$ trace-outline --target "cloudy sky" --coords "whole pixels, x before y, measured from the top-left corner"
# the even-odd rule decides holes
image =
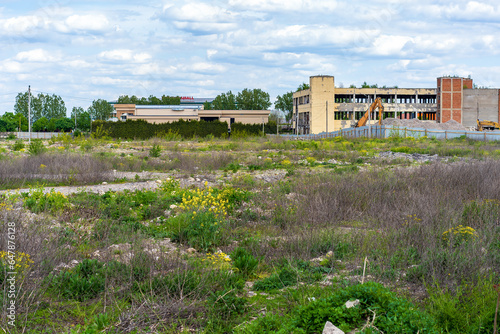
[[[436,77],[446,75],[472,76],[476,85],[500,88],[500,6],[497,0],[462,1],[398,0],[345,1],[341,0],[175,0],[161,1],[141,0],[79,0],[1,0],[0,8],[0,114],[13,110],[16,95],[31,86],[35,95],[40,92],[61,95],[69,111],[74,106],[88,107],[94,99],[116,100],[119,95],[149,96],[174,95],[200,97],[212,97],[230,90],[237,92],[245,88],[259,88],[270,93],[272,102],[276,96],[295,89],[312,75],[334,75],[337,86],[359,85],[365,81],[371,84],[405,87],[436,87]]]

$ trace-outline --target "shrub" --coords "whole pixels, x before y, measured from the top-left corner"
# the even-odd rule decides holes
[[[151,157],[155,157],[157,158],[161,156],[161,149],[160,145],[156,144],[154,144],[151,149],[149,153],[149,154]]]
[[[195,210],[192,214],[187,216],[188,220],[187,226],[174,233],[173,238],[174,241],[185,242],[199,251],[210,251],[222,244],[221,228],[224,223],[225,222],[218,219],[215,213],[207,211],[201,211],[197,212]]]
[[[46,151],[46,147],[44,145],[42,140],[40,139],[33,139],[30,143],[28,149],[29,154],[33,156],[42,154],[43,153]]]
[[[248,250],[242,247],[238,247],[231,253],[231,257],[233,264],[243,276],[249,276],[255,269],[259,263],[259,260],[254,257]]]
[[[254,283],[253,290],[258,291],[266,291],[283,288],[287,286],[293,285],[297,283],[298,275],[296,271],[291,268],[285,267],[278,272],[266,278],[259,280]]]
[[[21,139],[17,140],[16,140],[14,144],[12,146],[12,150],[15,151],[19,151],[24,148],[25,148],[25,144],[24,144],[23,140],[19,140]]]
[[[477,233],[472,227],[460,225],[459,226],[453,227],[443,232],[442,237],[443,243],[447,246],[449,245],[458,246],[471,240],[475,240],[479,237]]]
[[[297,314],[290,324],[293,328],[302,329],[307,333],[321,332],[326,321],[330,321],[346,332],[362,325],[367,318],[371,319],[370,323],[384,333],[439,333],[434,317],[417,309],[409,302],[396,296],[381,284],[369,282],[364,284],[355,285],[344,289],[335,291],[332,296],[314,301],[298,309]],[[347,301],[356,299],[360,301],[360,305],[347,309],[344,305]]]
[[[50,192],[44,193],[44,188],[36,188],[38,189],[33,189],[28,193],[23,193],[22,195],[24,199],[24,205],[30,210],[35,213],[44,212],[42,211],[56,212],[60,211],[67,207],[69,202],[66,196],[60,192],[56,192],[53,188]]]
[[[74,268],[69,270],[65,270],[54,276],[50,283],[50,287],[52,291],[61,295],[66,298],[83,301],[97,297],[100,293],[104,291],[106,283],[106,277],[116,275],[125,266],[114,261],[105,265],[97,260],[85,259]]]

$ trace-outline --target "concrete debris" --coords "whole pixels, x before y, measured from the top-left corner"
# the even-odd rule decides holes
[[[399,152],[385,151],[387,152],[383,152],[379,153],[379,158],[382,158],[390,160],[397,159],[406,159],[411,161],[422,162],[420,163],[439,161],[447,161],[449,157],[441,157],[436,154],[434,155],[414,153],[411,154]]]
[[[331,323],[332,322],[327,321],[324,327],[322,334],[345,334],[344,331],[343,331]]]
[[[356,306],[360,304],[360,303],[359,299],[357,299],[353,301],[348,301],[345,303],[345,307],[347,308],[351,308]]]
[[[382,125],[409,128],[420,128],[432,130],[432,129],[437,130],[458,130],[465,131],[466,129],[464,126],[454,120],[449,121],[444,123],[437,123],[433,121],[421,121],[415,118],[413,119],[403,119],[391,118],[387,118],[382,121]]]

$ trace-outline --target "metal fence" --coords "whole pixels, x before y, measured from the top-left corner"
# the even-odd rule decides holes
[[[380,126],[376,125],[370,127],[366,126],[355,128],[348,128],[326,133],[303,135],[280,135],[280,137],[288,139],[305,140],[314,140],[339,137],[352,138],[366,137],[379,138],[400,137],[405,138],[409,137],[418,138],[424,137],[440,139],[466,138],[475,140],[494,141],[500,141],[500,131],[488,131],[484,132],[457,130],[442,130],[419,128],[412,128],[388,126]]]

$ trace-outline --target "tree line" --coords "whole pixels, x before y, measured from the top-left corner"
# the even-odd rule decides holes
[[[160,98],[151,95],[147,98],[143,97],[140,98],[133,95],[130,97],[127,95],[122,95],[117,99],[117,104],[125,104],[148,105],[180,105],[181,97],[177,96],[168,96],[164,95]]]
[[[77,129],[81,131],[89,131],[91,126],[91,120],[106,120],[110,118],[114,109],[113,106],[103,99],[94,100],[86,110],[81,107],[73,107],[70,118],[66,117],[67,109],[63,100],[60,96],[40,93],[41,94],[31,96],[31,122],[33,131],[47,131],[51,132],[58,131],[63,131],[65,132]],[[15,113],[6,113],[0,117],[0,132],[24,131],[28,131],[28,114],[29,110],[28,105],[28,92],[23,92],[17,94],[14,109]]]

